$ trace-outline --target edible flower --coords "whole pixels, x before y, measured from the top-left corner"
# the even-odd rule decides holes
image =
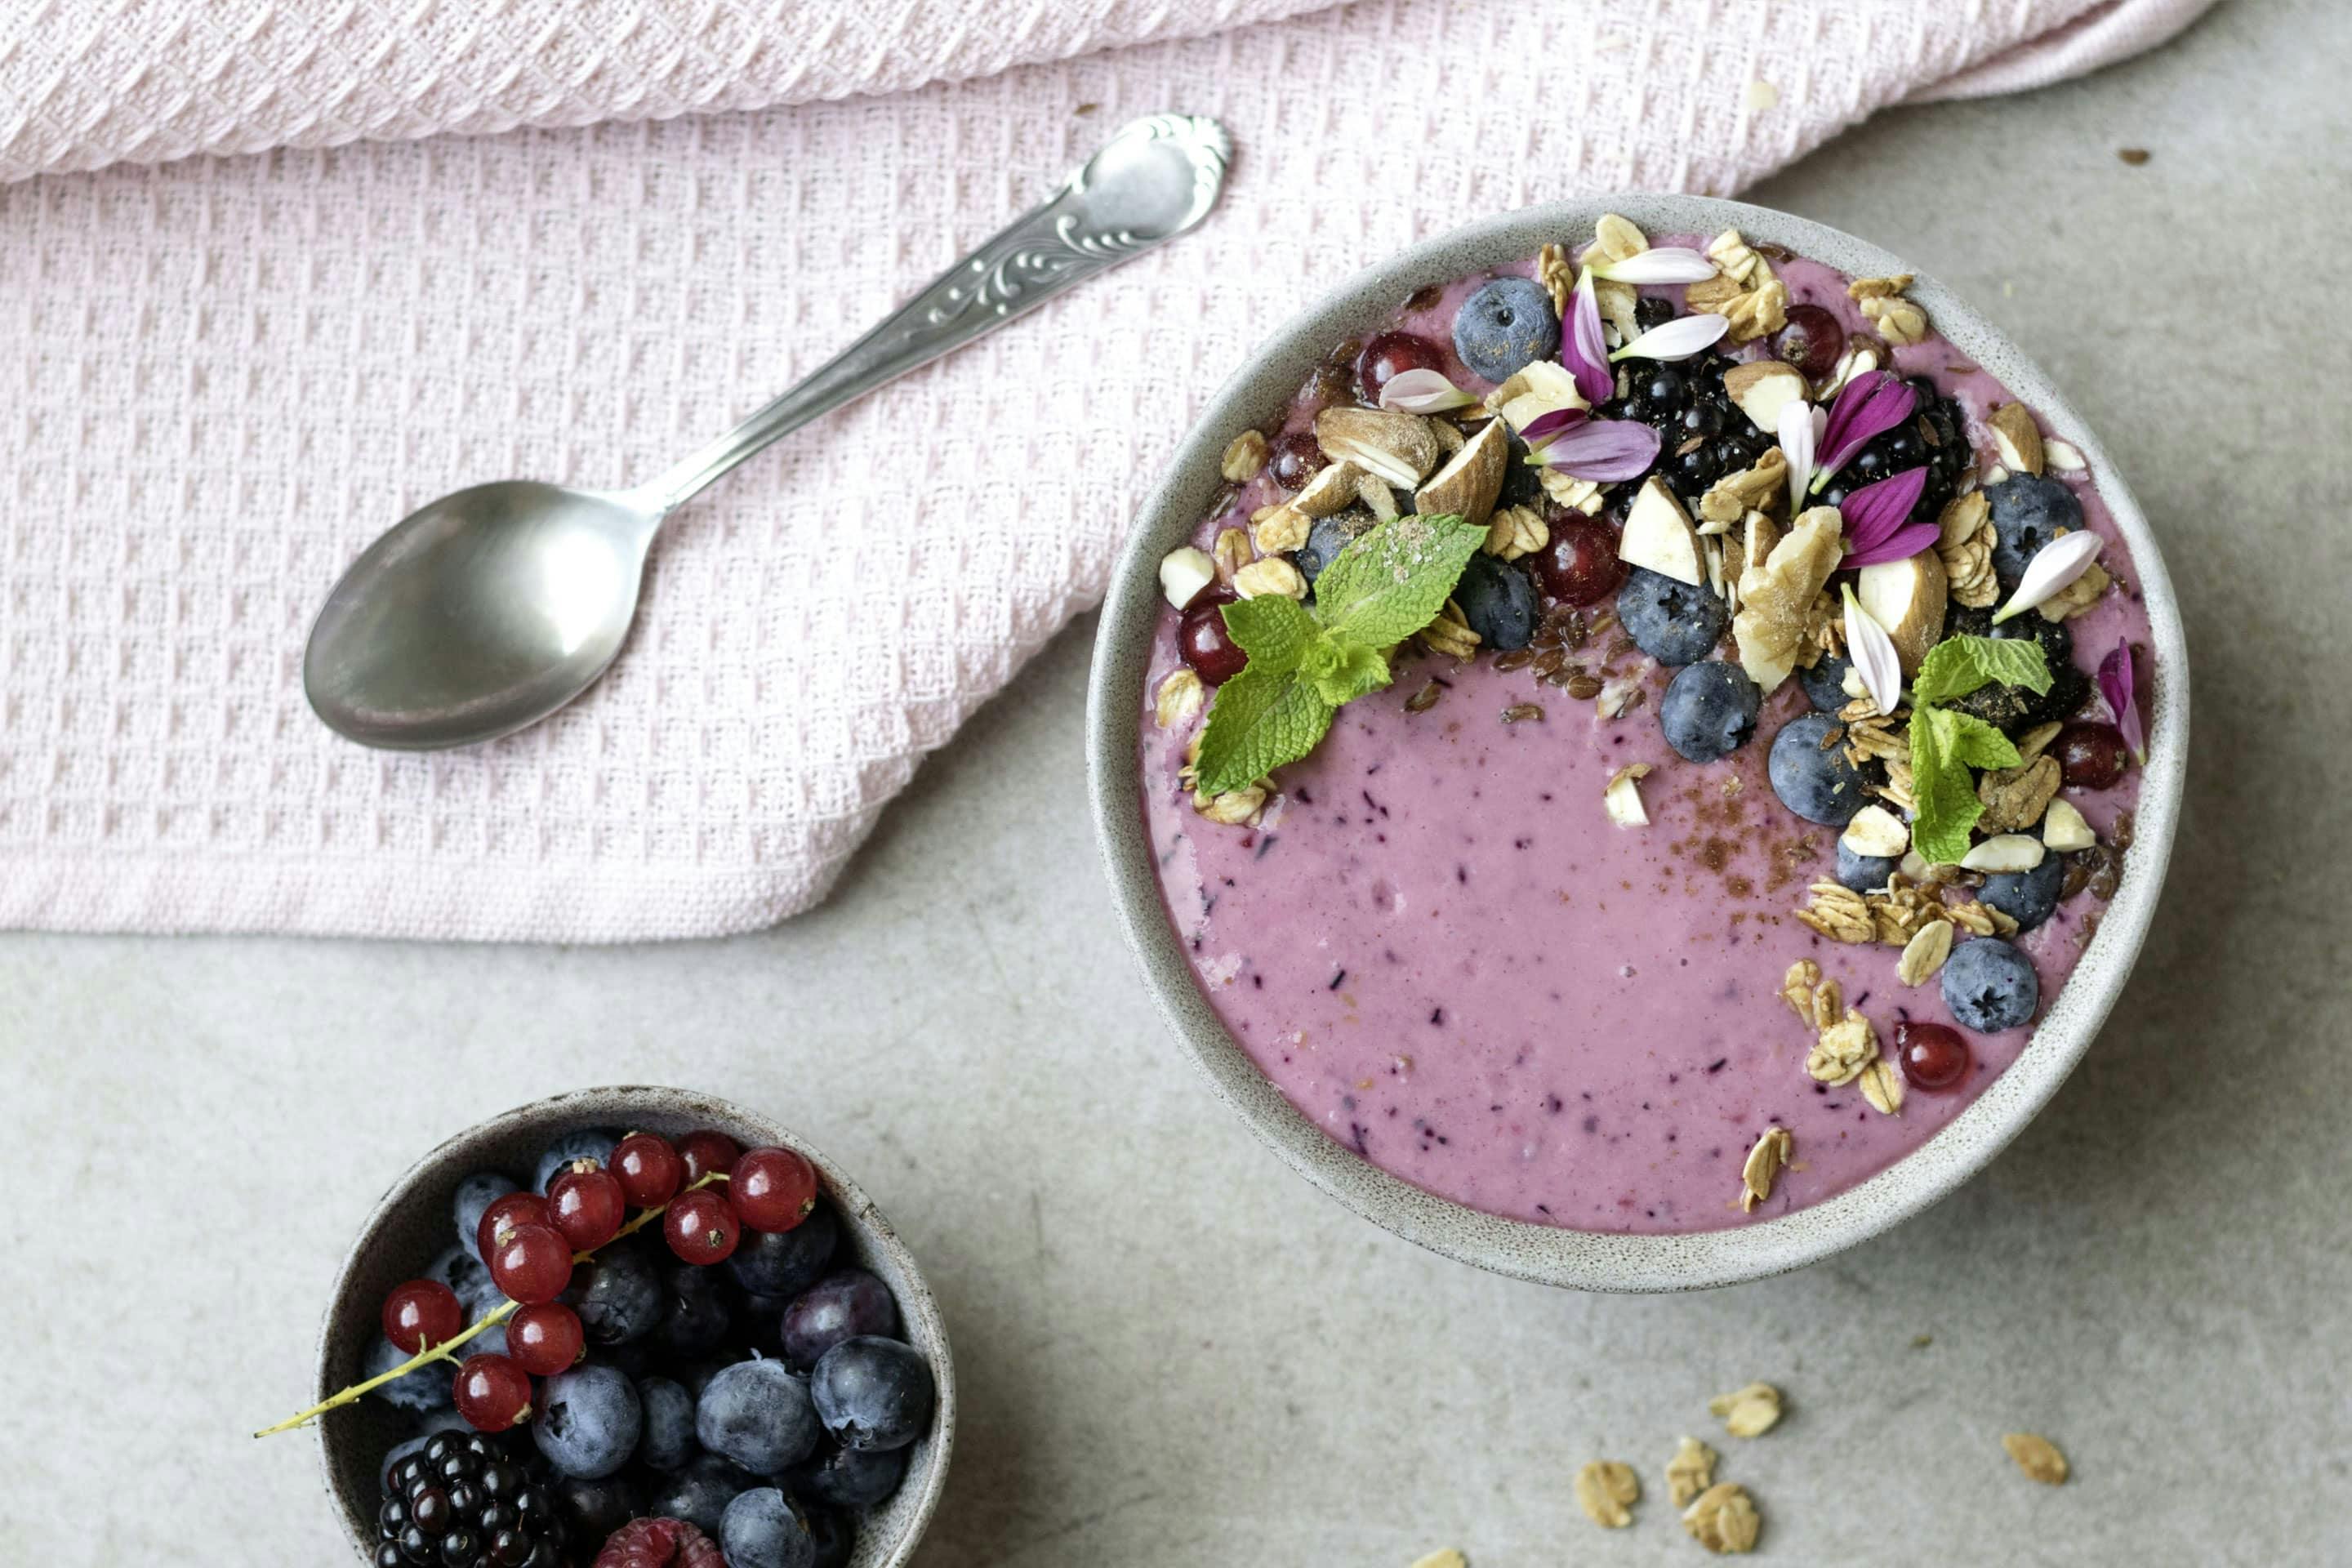
[[[1778,438],[1786,463],[1792,520],[1803,510],[1802,498],[1812,469],[1821,412],[1800,397],[1784,404],[1778,415]]]
[[[1662,362],[1684,360],[1714,345],[1730,330],[1729,319],[1718,313],[1698,313],[1675,318],[1640,334],[1610,355],[1611,359],[1640,358]]]
[[[1638,421],[1593,418],[1579,408],[1549,411],[1530,422],[1521,434],[1529,446],[1529,464],[1557,468],[1576,478],[1601,484],[1640,478],[1656,459],[1663,442],[1656,429]]]
[[[1843,623],[1849,658],[1881,715],[1893,715],[1901,701],[1901,678],[1899,656],[1889,634],[1862,605],[1850,584],[1841,586],[1844,607]]]
[[[1615,378],[1609,366],[1592,272],[1588,268],[1580,277],[1572,296],[1562,349],[1562,363],[1572,372],[1579,393],[1591,404],[1598,405],[1614,395]]]
[[[1588,268],[1591,275],[1605,279],[1638,285],[1685,284],[1707,281],[1717,274],[1714,262],[1697,250],[1682,247],[1655,247],[1618,260],[1603,261]]]
[[[2104,548],[2104,538],[2086,529],[2061,535],[2037,552],[2029,563],[2010,600],[1991,618],[1996,626],[2041,605],[2077,579]]]
[[[2144,731],[2135,696],[2135,667],[2131,644],[2125,638],[2102,660],[2097,672],[2097,684],[2129,749],[2143,767],[2146,763],[2146,749]]]
[[[1378,404],[1384,410],[1427,416],[1473,405],[1478,400],[1456,387],[1443,373],[1428,369],[1412,369],[1395,374],[1383,385]]]
[[[1892,372],[1880,372],[1850,380],[1838,394],[1829,412],[1826,426],[1819,442],[1821,466],[1811,483],[1817,491],[1868,442],[1910,417],[1917,401],[1912,389]]]
[[[1852,492],[1840,508],[1847,530],[1849,552],[1842,565],[1852,568],[1905,560],[1937,543],[1941,531],[1935,522],[1905,525],[1923,492],[1927,470],[1923,467],[1906,470]]]

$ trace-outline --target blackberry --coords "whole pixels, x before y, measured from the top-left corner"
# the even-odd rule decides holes
[[[1643,331],[1649,331],[1664,324],[1675,317],[1676,311],[1671,301],[1661,298],[1644,296],[1637,300],[1634,311],[1637,326]]]
[[[557,1509],[514,1453],[488,1436],[450,1431],[437,1434],[391,1468],[379,1516],[379,1543],[373,1559],[379,1568],[563,1568],[572,1562]]]

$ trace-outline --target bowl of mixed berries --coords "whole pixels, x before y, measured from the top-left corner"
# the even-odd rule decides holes
[[[955,1417],[951,1363],[942,1321],[908,1251],[874,1205],[816,1152],[779,1125],[728,1103],[672,1089],[626,1086],[580,1091],[507,1111],[446,1142],[421,1160],[378,1202],[342,1268],[319,1342],[319,1405],[276,1428],[316,1425],[331,1491],[364,1560],[384,1568],[883,1568],[908,1561],[943,1487]]]

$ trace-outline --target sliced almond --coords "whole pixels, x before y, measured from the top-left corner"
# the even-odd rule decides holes
[[[1317,472],[1289,504],[1294,510],[1313,520],[1335,515],[1358,502],[1358,485],[1365,471],[1355,464],[1345,460],[1331,462]]]
[[[1514,431],[1520,431],[1540,415],[1564,409],[1582,409],[1590,405],[1578,390],[1573,374],[1557,362],[1534,360],[1504,382],[1486,400],[1486,408],[1507,421]]]
[[[1490,421],[1418,490],[1414,509],[1422,515],[1457,514],[1473,526],[1484,526],[1489,519],[1502,485],[1508,459],[1508,436],[1501,421]]]
[[[1964,869],[1993,873],[2021,872],[2032,869],[2041,863],[2046,852],[2042,840],[2020,834],[2003,834],[1987,839],[1970,848],[1959,863]]]
[[[1647,826],[1650,821],[1639,792],[1639,781],[1652,771],[1650,764],[1636,763],[1619,769],[1605,786],[1603,799],[1604,808],[1612,822],[1620,826]]]
[[[1924,550],[1906,559],[1864,566],[1857,572],[1857,595],[1864,610],[1887,632],[1895,647],[1903,675],[1915,676],[1927,650],[1942,638],[1948,602],[1947,574],[1936,551]]]
[[[1440,447],[1428,421],[1418,416],[1400,412],[1332,406],[1318,416],[1315,429],[1318,441],[1328,457],[1351,462],[1397,489],[1412,489],[1438,465]]]
[[[1988,419],[2001,462],[2011,469],[2038,476],[2044,471],[2043,442],[2030,409],[2012,401],[1993,410]]]
[[[2046,809],[2042,825],[2042,837],[2045,847],[2053,852],[2068,853],[2090,848],[2097,843],[2096,837],[2079,809],[2062,797],[2053,799]]]
[[[1391,489],[1387,482],[1373,474],[1366,473],[1360,478],[1357,488],[1358,499],[1380,521],[1391,521],[1400,515],[1400,510]]]
[[[1171,606],[1181,610],[1217,575],[1214,563],[1206,552],[1187,545],[1171,552],[1163,557],[1159,568],[1159,577],[1165,596]]]
[[[2057,438],[2049,438],[2043,442],[2043,455],[2049,468],[2062,472],[2075,473],[2088,471],[2088,460],[2080,450],[2070,443]]]
[[[1768,435],[1777,435],[1780,411],[1790,404],[1806,400],[1808,387],[1801,371],[1779,360],[1760,360],[1736,365],[1724,374],[1725,391],[1759,430]]]
[[[1883,806],[1872,805],[1863,806],[1848,823],[1840,841],[1858,855],[1884,858],[1899,858],[1911,845],[1908,826]]]
[[[1696,531],[1687,512],[1661,479],[1654,476],[1645,480],[1629,510],[1617,551],[1623,561],[1695,586],[1706,580]]]

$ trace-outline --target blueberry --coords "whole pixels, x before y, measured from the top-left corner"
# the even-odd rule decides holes
[[[652,1347],[666,1355],[690,1358],[703,1355],[727,1342],[732,1330],[732,1315],[720,1278],[709,1268],[679,1262],[664,1270],[666,1309],[649,1341]]]
[[[1843,827],[1868,800],[1861,770],[1847,758],[1843,726],[1829,714],[1806,713],[1787,723],[1774,738],[1769,759],[1769,775],[1774,792],[1785,807],[1807,821]]]
[[[729,1568],[813,1568],[816,1559],[816,1542],[797,1507],[779,1489],[768,1487],[744,1491],[727,1506],[718,1537]]]
[[[1691,585],[1643,567],[1633,568],[1615,602],[1619,621],[1640,649],[1663,666],[1688,665],[1706,658],[1721,639],[1730,618],[1723,599],[1704,584]]]
[[[1661,727],[1667,742],[1685,760],[1709,763],[1727,756],[1752,737],[1762,697],[1755,683],[1738,666],[1720,661],[1694,663],[1677,673],[1668,687],[1661,705]]]
[[[1478,635],[1483,647],[1491,651],[1507,651],[1524,647],[1531,641],[1540,609],[1533,582],[1524,570],[1481,552],[1472,555],[1456,585],[1453,596],[1471,629]]]
[[[1943,999],[1955,1020],[1967,1028],[1989,1035],[2021,1026],[2031,1020],[2039,1004],[2038,978],[2029,959],[2010,942],[1989,937],[1977,937],[1954,949],[1942,969],[1940,984]]]
[[[458,1184],[452,1205],[458,1241],[467,1254],[479,1262],[478,1233],[482,1212],[499,1197],[517,1191],[516,1184],[500,1172],[481,1172],[467,1176]]]
[[[650,1377],[638,1381],[637,1393],[644,1420],[635,1453],[638,1462],[654,1470],[667,1473],[679,1469],[698,1452],[695,1429],[696,1399],[680,1384],[665,1377]]]
[[[814,1543],[812,1568],[845,1568],[852,1557],[856,1542],[855,1525],[847,1517],[835,1510],[804,1505],[803,1514]]]
[[[419,1412],[430,1412],[451,1405],[453,1379],[446,1363],[421,1367],[394,1381],[371,1390],[371,1394],[400,1408]],[[410,1355],[379,1334],[368,1353],[362,1370],[362,1379],[373,1379],[410,1359]]]
[[[824,1449],[793,1471],[790,1481],[796,1495],[856,1511],[868,1510],[890,1496],[901,1483],[908,1465],[909,1449],[864,1450],[827,1445]]]
[[[647,1504],[651,1515],[683,1520],[716,1539],[727,1506],[740,1494],[760,1485],[760,1479],[719,1456],[705,1453],[693,1458],[678,1473],[665,1479]]]
[[[580,1129],[559,1137],[542,1152],[534,1172],[533,1190],[544,1194],[557,1173],[574,1160],[588,1158],[602,1163],[607,1161],[623,1133],[604,1129]]]
[[[848,1268],[834,1272],[793,1300],[782,1315],[779,1330],[785,1360],[795,1368],[810,1368],[825,1352],[843,1340],[860,1335],[896,1336],[898,1318],[893,1299],[882,1281],[865,1269]]]
[[[1850,660],[1841,654],[1823,652],[1811,668],[1800,668],[1796,673],[1806,697],[1816,710],[1827,713],[1836,712],[1853,699],[1844,690],[1844,680],[1852,667]]]
[[[637,1479],[625,1474],[601,1478],[558,1477],[553,1487],[560,1512],[569,1521],[574,1534],[582,1540],[600,1542],[630,1520],[645,1512],[644,1491]]]
[[[859,1336],[840,1342],[820,1358],[811,1377],[810,1393],[826,1430],[846,1447],[885,1451],[912,1443],[929,1424],[935,1394],[930,1369],[921,1354],[902,1342],[874,1336]]]
[[[541,1388],[540,1410],[530,1427],[540,1451],[559,1472],[574,1478],[593,1479],[611,1476],[625,1464],[638,1445],[645,1416],[635,1386],[625,1374],[608,1365],[592,1363],[567,1370],[545,1380]]]
[[[822,1434],[808,1386],[778,1361],[757,1359],[730,1365],[713,1378],[702,1393],[697,1409],[697,1433],[703,1447],[757,1474],[772,1475],[809,1456]]]
[[[1997,538],[1991,558],[2000,587],[2005,593],[2017,585],[2032,556],[2053,541],[2060,530],[2077,531],[2084,525],[2081,505],[2068,486],[2053,479],[2019,474],[1985,488]]]
[[[1352,542],[1375,525],[1376,520],[1370,511],[1353,509],[1315,521],[1305,545],[1293,554],[1293,563],[1311,587],[1322,571]]]
[[[744,1289],[758,1295],[792,1297],[797,1295],[822,1276],[831,1259],[838,1237],[837,1222],[831,1207],[821,1199],[809,1216],[791,1231],[761,1234],[745,1229],[736,1250],[725,1264]]]
[[[1841,885],[1853,891],[1862,892],[1887,889],[1891,877],[1900,865],[1898,858],[1864,855],[1853,851],[1842,839],[1837,846],[1835,877]]]
[[[656,1265],[641,1246],[626,1244],[610,1248],[579,1268],[561,1299],[578,1312],[590,1346],[609,1346],[628,1342],[653,1331],[662,1321],[669,1302]]]
[[[2054,910],[2060,900],[2064,878],[2064,861],[2056,854],[2045,853],[2042,861],[2029,871],[1990,874],[1978,896],[1983,903],[2004,913],[2017,921],[2021,931],[2030,931],[2044,922]]]
[[[1482,286],[1460,306],[1454,322],[1453,338],[1457,355],[1473,373],[1495,384],[1504,382],[1532,360],[1553,358],[1560,343],[1560,325],[1548,290],[1529,279],[1502,277]]]

